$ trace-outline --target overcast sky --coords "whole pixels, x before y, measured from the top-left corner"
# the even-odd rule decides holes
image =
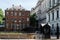
[[[0,0],[0,9],[1,7],[4,11],[6,8],[10,8],[12,5],[13,3],[16,7],[16,5],[21,5],[25,8],[29,10],[36,5],[36,4],[38,0]]]

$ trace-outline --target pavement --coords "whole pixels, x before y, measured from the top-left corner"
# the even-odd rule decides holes
[[[0,39],[1,40],[60,40],[60,39]]]
[[[11,38],[14,39],[33,39],[35,35],[34,33],[30,33],[32,34],[28,33],[29,34],[24,33],[0,33],[0,38],[3,39],[8,39],[6,38],[11,39]]]

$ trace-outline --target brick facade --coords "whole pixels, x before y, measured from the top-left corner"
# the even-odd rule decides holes
[[[11,10],[6,9],[5,11],[6,21],[5,19],[6,25],[5,26],[7,30],[15,30],[13,31],[18,30],[20,30],[26,27],[29,27],[29,22],[30,24],[29,19],[30,11],[24,10],[18,10],[20,9],[16,10],[13,10],[9,9]]]

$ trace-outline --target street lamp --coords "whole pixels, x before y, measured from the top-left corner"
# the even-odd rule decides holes
[[[59,27],[57,22],[57,39],[59,39]]]

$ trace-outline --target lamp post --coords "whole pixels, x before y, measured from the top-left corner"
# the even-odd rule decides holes
[[[59,39],[59,27],[57,22],[57,39]]]

